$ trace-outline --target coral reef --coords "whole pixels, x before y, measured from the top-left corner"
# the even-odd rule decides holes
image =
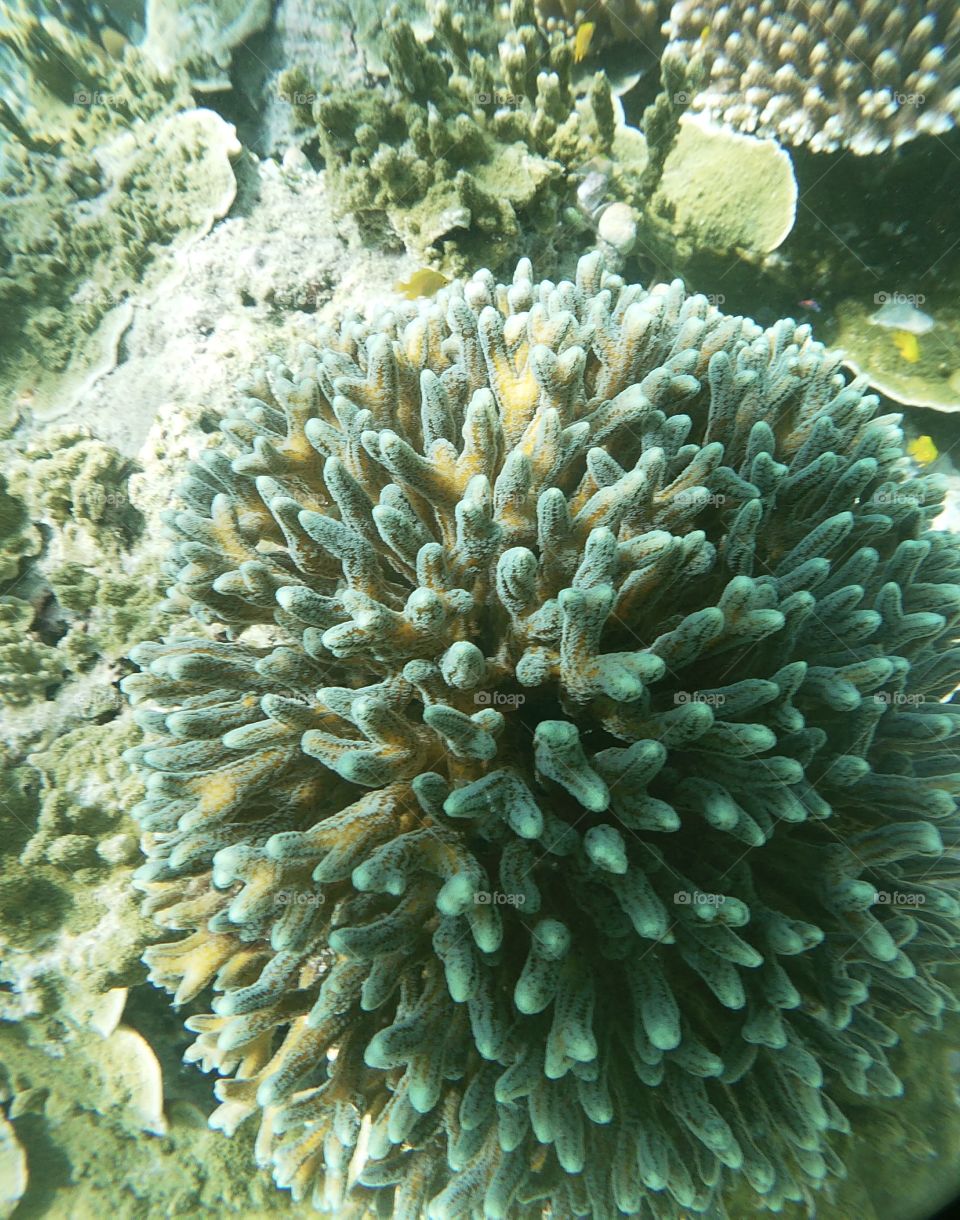
[[[0,354],[0,385],[15,407],[49,411],[53,400],[62,413],[82,389],[114,363],[119,340],[131,317],[129,299],[169,268],[169,254],[203,234],[228,210],[237,189],[230,160],[239,153],[233,128],[212,111],[190,109],[190,96],[181,77],[163,82],[132,50],[120,65],[91,43],[49,19],[23,15],[0,31],[0,43],[14,51],[21,75],[3,74],[4,94],[16,97],[16,112],[0,97],[0,118],[8,136],[0,163],[0,303],[5,327]],[[73,389],[72,397],[61,392],[64,377]]]
[[[790,157],[776,142],[745,136],[704,121],[701,116],[682,115],[677,140],[665,160],[658,186],[649,206],[653,212],[668,216],[674,244],[682,257],[690,258],[694,252],[740,249],[754,255],[764,255],[778,248],[792,231],[796,215],[798,189]]]
[[[757,132],[820,152],[843,148],[860,155],[879,153],[925,134],[941,134],[954,127],[960,114],[960,67],[950,51],[960,37],[960,12],[953,0],[914,0],[891,6],[872,0],[855,0],[840,4],[802,0],[738,0],[718,6],[695,0],[679,0],[669,12],[670,49],[684,55],[703,54],[710,64],[709,80],[693,100],[693,106],[748,132]]]
[[[0,589],[15,578],[20,568],[22,560],[37,554],[41,545],[40,535],[30,520],[29,515],[20,497],[10,494],[6,478],[0,473]]]
[[[442,2],[434,8],[432,38],[422,43],[394,8],[385,21],[385,57],[390,79],[381,89],[367,85],[329,90],[314,107],[320,144],[339,206],[354,213],[366,234],[380,241],[399,239],[417,258],[455,274],[482,263],[495,267],[523,252],[555,262],[557,234],[570,244],[586,226],[574,210],[574,172],[600,151],[609,150],[614,125],[609,85],[600,73],[587,98],[576,102],[572,90],[573,51],[569,38],[559,31],[549,35],[535,23],[532,4],[519,0],[511,8],[511,26],[499,47],[499,61],[493,62],[466,42],[463,22]],[[286,81],[292,97],[308,87],[298,75]]]
[[[930,527],[944,494],[936,478],[911,476],[898,425],[802,326],[726,316],[676,283],[646,291],[606,272],[596,254],[580,261],[575,282],[535,283],[527,262],[502,286],[488,271],[370,321],[349,314],[287,368],[278,361],[244,387],[245,399],[181,484],[169,607],[197,624],[132,652],[142,671],[122,681],[148,739],[130,753],[148,787],[136,811],[149,860],[138,873],[146,913],[176,935],[146,953],[152,979],[184,1006],[214,988],[213,1011],[190,1015],[191,1059],[220,1074],[213,1125],[229,1132],[259,1112],[258,1157],[293,1194],[337,1215],[454,1216],[722,1214],[724,1194],[777,1211],[842,1175],[847,1112],[902,1093],[892,1056],[902,1034],[938,1024],[958,1003],[938,969],[954,957],[957,928],[955,634],[960,612],[960,547]]]
[[[10,771],[2,817],[9,846],[0,895],[3,916],[0,934],[3,956],[0,1016],[14,1021],[53,1010],[79,1025],[89,1017],[92,999],[139,976],[138,958],[150,930],[138,916],[127,892],[138,846],[125,815],[142,794],[142,787],[121,763],[121,752],[140,739],[136,728],[127,718],[121,723],[92,724],[70,731]]]
[[[36,698],[43,698],[47,688],[58,684],[63,680],[65,666],[55,649],[42,642],[33,630],[36,615],[33,605],[28,601],[12,596],[1,596],[0,601],[0,704],[25,704]]]
[[[960,314],[953,291],[938,293],[933,289],[933,299],[928,307],[934,311],[935,324],[920,332],[909,346],[903,345],[902,336],[911,334],[909,318],[904,317],[902,328],[877,325],[876,300],[868,303],[861,298],[843,298],[834,307],[831,320],[831,339],[843,350],[848,367],[868,378],[871,385],[893,401],[907,405],[950,412],[960,412]]]

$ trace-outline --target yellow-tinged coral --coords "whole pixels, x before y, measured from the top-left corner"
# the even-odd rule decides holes
[[[803,327],[787,319],[766,330],[674,285],[627,285],[590,255],[571,281],[536,283],[527,262],[503,285],[488,271],[370,319],[348,314],[290,369],[276,361],[190,469],[168,523],[175,533],[170,604],[204,626],[133,650],[140,671],[122,681],[147,739],[129,754],[148,782],[136,811],[148,860],[137,876],[151,917],[183,935],[147,952],[152,979],[182,1000],[212,988],[212,1011],[190,1016],[191,1059],[220,1074],[213,1124],[227,1131],[258,1115],[257,1156],[281,1185],[333,1215],[418,1217],[663,1216],[804,1205],[841,1173],[852,1094],[873,1107],[903,1091],[890,1051],[902,1036],[958,1007],[942,971],[960,935],[957,872],[955,641],[960,615],[960,549],[930,526],[943,496],[936,478],[911,476],[898,425]]]

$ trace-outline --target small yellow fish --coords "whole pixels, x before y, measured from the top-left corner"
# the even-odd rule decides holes
[[[930,435],[922,435],[909,442],[907,446],[907,452],[919,465],[926,465],[934,461],[939,456],[939,452]]]
[[[576,30],[574,45],[574,59],[577,64],[585,59],[588,54],[595,28],[595,22],[583,22]]]
[[[710,31],[710,26],[704,26],[700,33],[699,39],[702,44],[706,43],[709,37]]]
[[[915,363],[919,360],[920,352],[918,337],[912,332],[896,330],[892,336],[893,342],[902,358],[911,363]]]
[[[422,268],[412,274],[406,282],[398,281],[394,286],[394,291],[400,293],[409,300],[414,300],[420,297],[430,297],[450,282],[447,278],[437,271],[429,268]]]

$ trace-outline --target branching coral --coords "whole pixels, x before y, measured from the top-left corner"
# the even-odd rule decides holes
[[[329,174],[343,206],[356,214],[365,230],[381,239],[398,237],[419,257],[459,273],[481,260],[496,267],[520,248],[548,255],[565,207],[574,202],[572,171],[609,146],[613,133],[613,111],[609,85],[599,73],[588,100],[576,105],[572,90],[573,50],[569,39],[559,30],[548,36],[535,22],[532,4],[518,0],[511,6],[511,23],[493,63],[466,42],[462,18],[455,18],[445,3],[435,7],[433,36],[427,44],[418,41],[411,26],[392,11],[385,23],[385,54],[390,80],[384,88],[356,87],[331,91],[315,105],[319,138]],[[568,238],[571,225],[585,227],[574,212],[566,225]]]
[[[371,323],[350,315],[291,371],[278,364],[253,384],[215,447],[190,468],[176,512],[173,603],[209,629],[137,647],[125,689],[149,738],[131,754],[147,776],[147,797],[136,809],[149,859],[139,875],[149,913],[179,936],[147,952],[152,979],[183,1004],[214,988],[213,1012],[188,1020],[198,1037],[188,1056],[221,1074],[214,1125],[229,1131],[260,1110],[259,1158],[283,1185],[337,1216],[463,1217],[722,1214],[727,1189],[775,1211],[841,1173],[845,1105],[902,1091],[886,1054],[903,1032],[957,1007],[937,968],[953,955],[957,931],[955,631],[960,612],[960,547],[929,527],[943,490],[905,472],[899,427],[803,326],[727,317],[677,283],[646,291],[608,274],[595,254],[580,261],[575,282],[535,283],[525,262],[505,287],[488,272]]]
[[[12,596],[0,596],[0,705],[21,705],[43,696],[47,688],[57,685],[63,680],[65,667],[56,650],[38,639],[32,629],[36,615],[31,602]]]
[[[924,134],[940,134],[953,128],[960,113],[960,73],[951,50],[960,35],[960,14],[952,0],[913,0],[893,6],[866,0],[832,4],[822,0],[740,1],[719,6],[682,0],[671,8],[668,28],[673,54],[703,53],[711,61],[711,78],[694,103],[743,130],[776,136],[792,144],[808,144],[815,152],[847,148],[857,155],[881,152]]]

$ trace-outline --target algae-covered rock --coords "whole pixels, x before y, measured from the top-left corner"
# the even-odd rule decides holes
[[[73,533],[103,534],[99,544],[116,545],[131,536],[136,523],[125,486],[134,464],[111,447],[94,438],[87,429],[72,427],[47,428],[31,436],[11,468],[10,487],[20,497],[33,518],[54,527],[71,527]]]
[[[46,527],[47,544],[35,570],[55,599],[59,636],[56,647],[61,665],[75,673],[87,670],[98,660],[114,662],[121,658],[144,624],[156,618],[156,600],[163,583],[157,562],[150,562],[135,545],[143,530],[143,515],[131,504],[128,483],[136,463],[79,428],[48,428],[31,436],[11,462],[10,487],[30,519]],[[108,710],[102,699],[100,711]]]
[[[15,578],[23,559],[37,554],[41,544],[40,535],[31,521],[25,505],[20,497],[9,492],[7,480],[0,474],[0,587]]]
[[[143,790],[122,762],[122,753],[139,739],[139,731],[128,716],[117,720],[70,730],[7,772],[0,813],[5,855],[0,891],[0,1019],[21,1021],[50,1016],[82,1027],[110,989],[135,983],[143,976],[138,958],[151,934],[132,901],[130,882],[136,859],[129,842],[117,838],[131,834],[126,812]],[[101,839],[109,844],[106,853],[99,851]]]
[[[68,409],[81,391],[114,363],[121,334],[130,321],[130,301],[169,267],[169,254],[205,232],[230,207],[236,187],[230,160],[239,152],[233,128],[211,111],[192,109],[184,77],[164,82],[131,50],[120,65],[92,43],[54,22],[20,15],[0,35],[22,66],[22,76],[5,83],[21,99],[16,112],[0,104],[0,119],[9,137],[0,160],[0,388],[12,404],[5,419],[27,407],[41,414]]]

